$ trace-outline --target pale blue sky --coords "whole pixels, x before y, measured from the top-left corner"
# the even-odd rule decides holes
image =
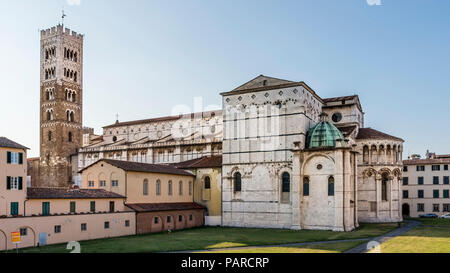
[[[342,95],[359,94],[366,116],[366,126],[406,139],[405,152],[424,154],[426,149],[441,153],[450,153],[450,89],[450,0],[381,0],[382,6],[369,6],[365,0],[324,0],[296,1],[231,0],[227,1],[173,0],[156,1],[82,0],[80,5],[68,5],[67,0],[0,0],[0,89],[2,101],[0,109],[0,134],[31,148],[30,156],[39,155],[39,30],[58,24],[63,4],[67,13],[66,26],[85,35],[84,60],[84,126],[95,127],[96,133],[101,133],[101,127],[113,123],[118,112],[122,121],[170,115],[173,107],[179,104],[194,108],[193,97],[202,97],[204,105],[221,105],[220,91],[228,91],[260,74],[298,81],[305,81],[323,98]]]

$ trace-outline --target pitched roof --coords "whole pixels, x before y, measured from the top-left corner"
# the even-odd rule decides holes
[[[325,103],[332,102],[347,100],[351,100],[358,97],[357,95],[353,95],[349,96],[342,96],[338,97],[328,98],[323,99],[323,100]]]
[[[253,79],[234,89],[232,90],[235,91],[244,90],[257,88],[260,87],[272,86],[276,86],[284,84],[289,84],[294,83],[293,81],[285,80],[277,78],[260,75]]]
[[[404,142],[404,140],[400,138],[375,130],[371,128],[360,128],[357,136],[356,139],[387,139],[399,141]]]
[[[212,111],[202,112],[185,114],[172,116],[161,117],[148,119],[131,121],[125,122],[117,122],[113,124],[103,127],[104,129],[117,127],[134,125],[141,124],[156,122],[166,121],[177,120],[183,118],[189,117],[189,115],[191,119],[198,117],[208,117],[218,115],[222,115],[222,110],[214,110]]]
[[[231,91],[219,93],[223,96],[241,94],[264,91],[269,90],[292,87],[301,86],[310,92],[315,98],[321,102],[323,102],[322,98],[317,95],[315,91],[304,82],[303,81],[297,82],[279,79],[262,75],[260,75],[252,80],[238,87]]]
[[[345,106],[352,105],[356,104],[356,105],[361,112],[363,112],[361,104],[358,95],[352,95],[348,96],[342,96],[338,97],[328,98],[323,99],[323,100],[325,104],[323,107],[324,108],[332,108]],[[332,104],[332,103],[341,101],[344,102],[349,101],[351,100],[355,100],[355,102],[354,103],[346,104]]]
[[[202,157],[200,158],[173,164],[172,165],[178,168],[185,169],[207,168],[221,168],[222,166],[222,155],[218,155],[216,156],[206,157]]]
[[[436,164],[450,164],[450,158],[445,158],[444,156],[444,158],[426,159],[412,159],[404,160],[403,163],[405,165],[417,165]]]
[[[161,211],[182,210],[201,209],[205,209],[205,207],[199,204],[195,203],[143,203],[139,204],[126,204],[126,206],[137,212],[148,212]]]
[[[9,148],[13,148],[27,150],[30,149],[13,141],[5,137],[0,137],[0,147]]]
[[[125,198],[124,196],[111,192],[101,189],[78,189],[56,188],[27,188],[27,198],[30,199],[96,199],[119,198]]]
[[[123,170],[128,171],[142,172],[157,173],[169,174],[189,176],[196,176],[191,173],[187,171],[179,169],[169,165],[155,164],[142,163],[126,161],[122,161],[109,159],[101,159],[96,162],[90,165],[79,171],[80,173],[101,161],[112,165]]]

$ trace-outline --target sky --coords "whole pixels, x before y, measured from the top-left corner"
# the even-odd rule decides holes
[[[404,157],[414,153],[424,154],[427,149],[440,154],[450,153],[450,16],[450,1],[444,0],[231,0],[163,0],[159,1],[149,0],[0,0],[0,136],[5,136],[30,148],[29,156],[39,156],[39,30],[57,25],[61,20],[62,7],[66,12],[65,26],[84,35],[84,48],[83,125],[94,128],[97,135],[102,133],[102,127],[114,123],[118,113],[120,121],[125,121],[170,115],[176,107],[194,111],[221,108],[220,92],[229,91],[261,74],[294,81],[305,81],[322,98],[358,94],[365,114],[365,126],[373,128],[404,139]],[[196,107],[194,102],[201,99],[203,107]]]

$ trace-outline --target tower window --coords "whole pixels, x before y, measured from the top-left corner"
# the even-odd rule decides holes
[[[48,141],[51,141],[52,139],[52,131],[49,131],[48,134]]]
[[[282,192],[290,192],[290,177],[289,173],[285,172],[282,175]]]
[[[241,180],[241,174],[238,172],[237,171],[234,175],[234,192],[241,192],[242,181]]]
[[[72,132],[69,132],[68,135],[68,141],[71,142],[73,141],[73,137]]]

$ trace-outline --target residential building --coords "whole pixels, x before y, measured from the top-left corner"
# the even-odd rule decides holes
[[[439,155],[427,152],[425,158],[410,158],[404,161],[402,187],[402,193],[403,197],[402,208],[403,215],[411,217],[417,217],[422,214],[429,213],[435,213],[439,215],[450,213],[450,183],[449,179],[450,175],[449,167],[450,163],[450,155]]]

